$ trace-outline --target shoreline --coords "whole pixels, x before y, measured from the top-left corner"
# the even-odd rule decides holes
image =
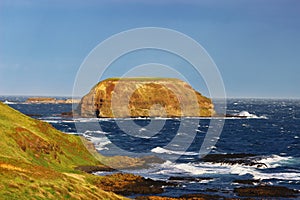
[[[277,188],[272,186],[271,188],[270,185],[265,185],[269,187],[261,187],[259,188],[254,185],[253,187],[252,183],[256,184],[257,184],[258,181],[256,180],[244,179],[242,180],[236,180],[237,182],[239,185],[235,185],[238,186],[236,187],[243,188],[243,184],[242,186],[241,183],[238,183],[239,182],[250,183],[252,184],[245,184],[248,188],[248,186],[252,186],[250,187],[255,189],[251,189],[254,190],[259,191],[264,190],[268,191],[270,195],[270,191],[268,190],[275,190],[279,188]],[[211,192],[209,193],[216,192],[222,192],[222,190],[220,189],[213,191],[211,190],[206,192]],[[191,198],[191,196],[187,197],[179,197],[179,195],[176,197],[181,199],[188,198],[186,199]],[[264,184],[259,186],[265,186],[263,185],[268,184],[268,183],[264,181],[261,183],[258,184]],[[200,197],[200,194],[195,194],[195,198],[196,196]],[[188,182],[192,181],[194,180],[189,180],[187,179]],[[92,118],[97,120],[100,118]],[[145,198],[152,198],[150,197],[142,197]],[[131,118],[127,118],[131,120],[133,119]],[[199,193],[203,192],[199,190]],[[231,162],[232,161],[228,162],[230,164]],[[176,179],[176,176],[175,178],[172,179]],[[220,160],[220,158],[217,159]],[[249,163],[249,164],[253,165],[250,163]],[[240,178],[242,178],[241,175]],[[248,191],[250,190],[248,189],[247,189]],[[212,196],[209,197],[212,198]],[[181,181],[180,179],[179,182]],[[157,198],[159,197],[154,197]],[[142,119],[144,119],[143,117]],[[170,119],[172,119],[171,117]],[[234,159],[236,159],[235,157]],[[213,187],[212,189],[214,189]],[[290,191],[289,189],[288,191]],[[241,192],[240,194],[242,194]],[[203,193],[202,195],[204,195]],[[166,196],[165,198],[167,198]],[[178,177],[177,178],[178,180]],[[274,189],[271,189],[272,188]]]

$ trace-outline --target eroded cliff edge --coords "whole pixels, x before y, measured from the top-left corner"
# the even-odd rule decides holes
[[[89,93],[82,98],[78,106],[77,111],[78,114],[83,117],[119,118],[132,117],[205,117],[215,115],[214,106],[212,101],[195,90],[187,83],[181,80],[172,78],[142,78],[111,78],[101,81],[92,88]]]

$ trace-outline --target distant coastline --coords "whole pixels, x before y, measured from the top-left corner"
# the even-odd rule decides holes
[[[52,97],[30,97],[23,103],[36,104],[44,103],[47,104],[68,104],[79,103],[80,101],[80,99],[74,99],[70,98],[66,99],[59,99]]]

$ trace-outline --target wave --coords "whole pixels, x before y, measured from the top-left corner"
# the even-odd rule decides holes
[[[74,122],[79,122],[84,123],[89,122],[93,122],[108,121],[113,120],[113,118],[74,118],[74,120],[73,118]]]
[[[294,163],[292,162],[296,159],[290,156],[286,157],[275,155],[271,155],[271,156],[260,158],[262,159],[257,160],[257,162],[261,163],[265,163],[268,167],[269,168],[275,168],[279,167],[283,165],[288,165],[290,163]]]
[[[6,100],[2,103],[7,104],[9,105],[10,104],[18,104],[15,102],[13,102]]]
[[[93,131],[88,130],[84,132],[84,135],[90,136],[90,133],[92,135],[96,134],[100,134],[105,135],[109,133],[102,131],[99,130],[95,131]]]
[[[156,147],[152,149],[151,152],[159,154],[169,154],[184,155],[189,155],[193,156],[194,155],[198,155],[198,153],[192,152],[176,151],[165,149],[160,147]]]
[[[56,123],[54,124],[61,123],[74,123],[74,121],[72,120],[63,120],[60,118],[61,119],[57,118],[59,119],[40,119],[43,121],[49,123]]]
[[[267,119],[267,117],[263,115],[262,116],[258,116],[254,114],[252,114],[247,111],[242,111],[238,113],[237,116],[238,117],[244,117],[250,119]]]
[[[48,123],[50,123],[55,124],[63,122],[60,120],[41,120]]]
[[[88,130],[87,132],[83,133],[83,136],[87,139],[93,143],[97,151],[98,150],[99,151],[104,150],[108,150],[110,149],[106,146],[112,143],[108,138],[104,136],[100,137],[93,137],[88,134],[93,133],[96,131],[89,132]],[[105,132],[99,131],[100,132],[103,134]],[[97,130],[96,132],[98,132]]]
[[[244,175],[249,174],[253,176],[253,179],[266,180],[272,179],[294,181],[300,181],[300,174],[296,171],[287,172],[283,171],[279,172],[271,172],[267,169],[260,169],[253,166],[247,166],[239,164],[229,165],[230,164],[216,163],[205,162],[195,163],[192,162],[188,163],[174,163],[170,161],[167,161],[157,167],[161,169],[155,173],[158,174],[163,174],[169,176],[176,174],[185,174],[191,176],[215,176],[216,174],[221,175],[233,174],[241,176]],[[274,155],[260,159],[260,162],[265,162],[269,167],[274,168],[288,163],[295,162],[299,162],[298,160],[292,157],[285,157]]]

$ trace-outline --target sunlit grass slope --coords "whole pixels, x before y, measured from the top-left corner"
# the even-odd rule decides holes
[[[55,129],[47,123],[30,118],[4,104],[0,103],[0,199],[123,199],[113,193],[103,191],[91,183],[95,180],[94,176],[73,169],[81,165],[102,165],[89,152],[82,143],[81,139],[77,136],[64,134]]]

